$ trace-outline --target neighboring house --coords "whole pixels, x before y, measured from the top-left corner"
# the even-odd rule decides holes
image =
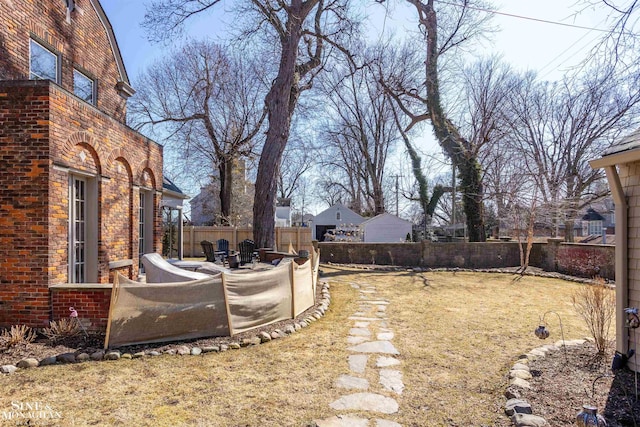
[[[191,223],[195,226],[211,225],[215,224],[216,217],[219,216],[220,210],[220,199],[218,185],[210,184],[201,188],[200,193],[189,200],[191,211]]]
[[[378,242],[382,243],[401,242],[405,242],[408,234],[411,241],[412,226],[411,222],[388,213],[384,213],[368,219],[360,224],[361,233],[363,237],[363,242],[370,243]]]
[[[128,127],[125,122],[127,98],[133,94],[113,30],[98,0],[1,1],[0,4],[0,188],[0,221],[3,231],[0,237],[0,326],[20,323],[40,327],[46,325],[53,315],[49,286],[58,284],[110,283],[116,272],[131,278],[138,277],[139,253],[160,251],[161,239],[160,205],[163,188],[162,147]],[[81,310],[92,304],[91,296],[82,302]]]
[[[356,227],[364,221],[364,218],[343,204],[339,203],[332,206],[314,217],[312,232],[312,237],[314,240],[323,241],[328,230],[332,230],[341,227],[352,228]]]
[[[616,265],[615,269],[616,287],[616,350],[624,354],[630,348],[638,351],[638,335],[635,330],[626,327],[627,315],[624,308],[640,308],[640,130],[637,130],[606,151],[602,158],[590,161],[590,165],[594,168],[604,168],[615,205],[615,246]],[[637,370],[640,366],[635,366],[635,358],[630,358],[629,363],[631,368]]]

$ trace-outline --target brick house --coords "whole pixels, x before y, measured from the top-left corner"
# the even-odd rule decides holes
[[[103,325],[107,315],[111,281],[116,271],[131,278],[137,277],[139,253],[159,251],[161,241],[162,147],[125,126],[127,98],[133,94],[112,28],[98,0],[0,1],[0,171],[0,327],[21,323],[36,327],[44,326],[50,319],[68,315],[68,307],[74,304],[81,317],[93,319],[95,327]]]

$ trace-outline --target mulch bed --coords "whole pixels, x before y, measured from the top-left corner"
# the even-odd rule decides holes
[[[597,357],[594,345],[588,342],[581,346],[568,347],[566,355],[562,350],[547,353],[546,357],[530,362],[531,373],[535,377],[530,381],[531,389],[521,392],[522,398],[532,405],[533,413],[546,419],[551,426],[563,426],[574,425],[578,413],[585,404],[596,406],[599,413],[604,414],[609,427],[634,426],[640,425],[640,389],[636,395],[636,375],[627,368],[612,373],[611,366],[613,351],[602,357]]]

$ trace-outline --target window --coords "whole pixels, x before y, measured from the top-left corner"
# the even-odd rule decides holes
[[[589,234],[592,235],[601,235],[602,233],[602,228],[603,226],[602,221],[590,221],[589,224]]]
[[[76,69],[75,68],[73,73],[74,79],[74,94],[90,104],[95,104],[95,99],[94,80],[88,77],[84,74]]]
[[[87,230],[86,226],[87,196],[86,192],[87,183],[86,179],[77,177],[72,177],[71,190],[71,234],[70,238],[71,254],[71,283],[85,283],[86,279],[86,240]]]
[[[97,180],[91,177],[74,175],[70,175],[69,184],[69,283],[85,283],[97,281],[97,186]]]
[[[54,53],[37,42],[32,39],[30,42],[30,79],[37,80],[43,80],[48,79],[59,84],[59,73],[58,56]]]
[[[337,221],[341,221],[341,213],[342,212],[338,211],[336,213],[336,219]]]
[[[153,195],[151,191],[144,190],[140,190],[139,197],[139,220],[138,224],[139,228],[138,252],[140,260],[144,254],[153,252]],[[143,270],[142,262],[140,262],[139,266],[142,272]]]

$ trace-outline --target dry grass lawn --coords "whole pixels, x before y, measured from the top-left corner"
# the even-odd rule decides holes
[[[511,275],[454,273],[367,272],[324,266],[326,277],[332,285],[332,306],[324,318],[290,337],[251,348],[201,356],[172,356],[38,368],[0,376],[0,412],[11,410],[11,402],[43,402],[63,415],[64,421],[53,425],[76,426],[96,425],[149,426],[306,426],[310,421],[334,415],[328,404],[347,392],[334,386],[337,376],[348,373],[346,336],[353,323],[347,318],[357,310],[358,293],[348,283],[368,283],[377,286],[378,296],[389,299],[389,326],[395,333],[394,344],[401,354],[403,377],[406,388],[398,400],[400,412],[387,418],[406,426],[482,426],[507,425],[502,414],[503,392],[507,384],[507,372],[518,356],[541,343],[533,334],[539,315],[550,309],[562,315],[567,339],[585,337],[588,332],[573,310],[570,296],[579,285],[558,280],[525,277],[514,283]],[[549,317],[550,343],[560,338],[557,317]]]

